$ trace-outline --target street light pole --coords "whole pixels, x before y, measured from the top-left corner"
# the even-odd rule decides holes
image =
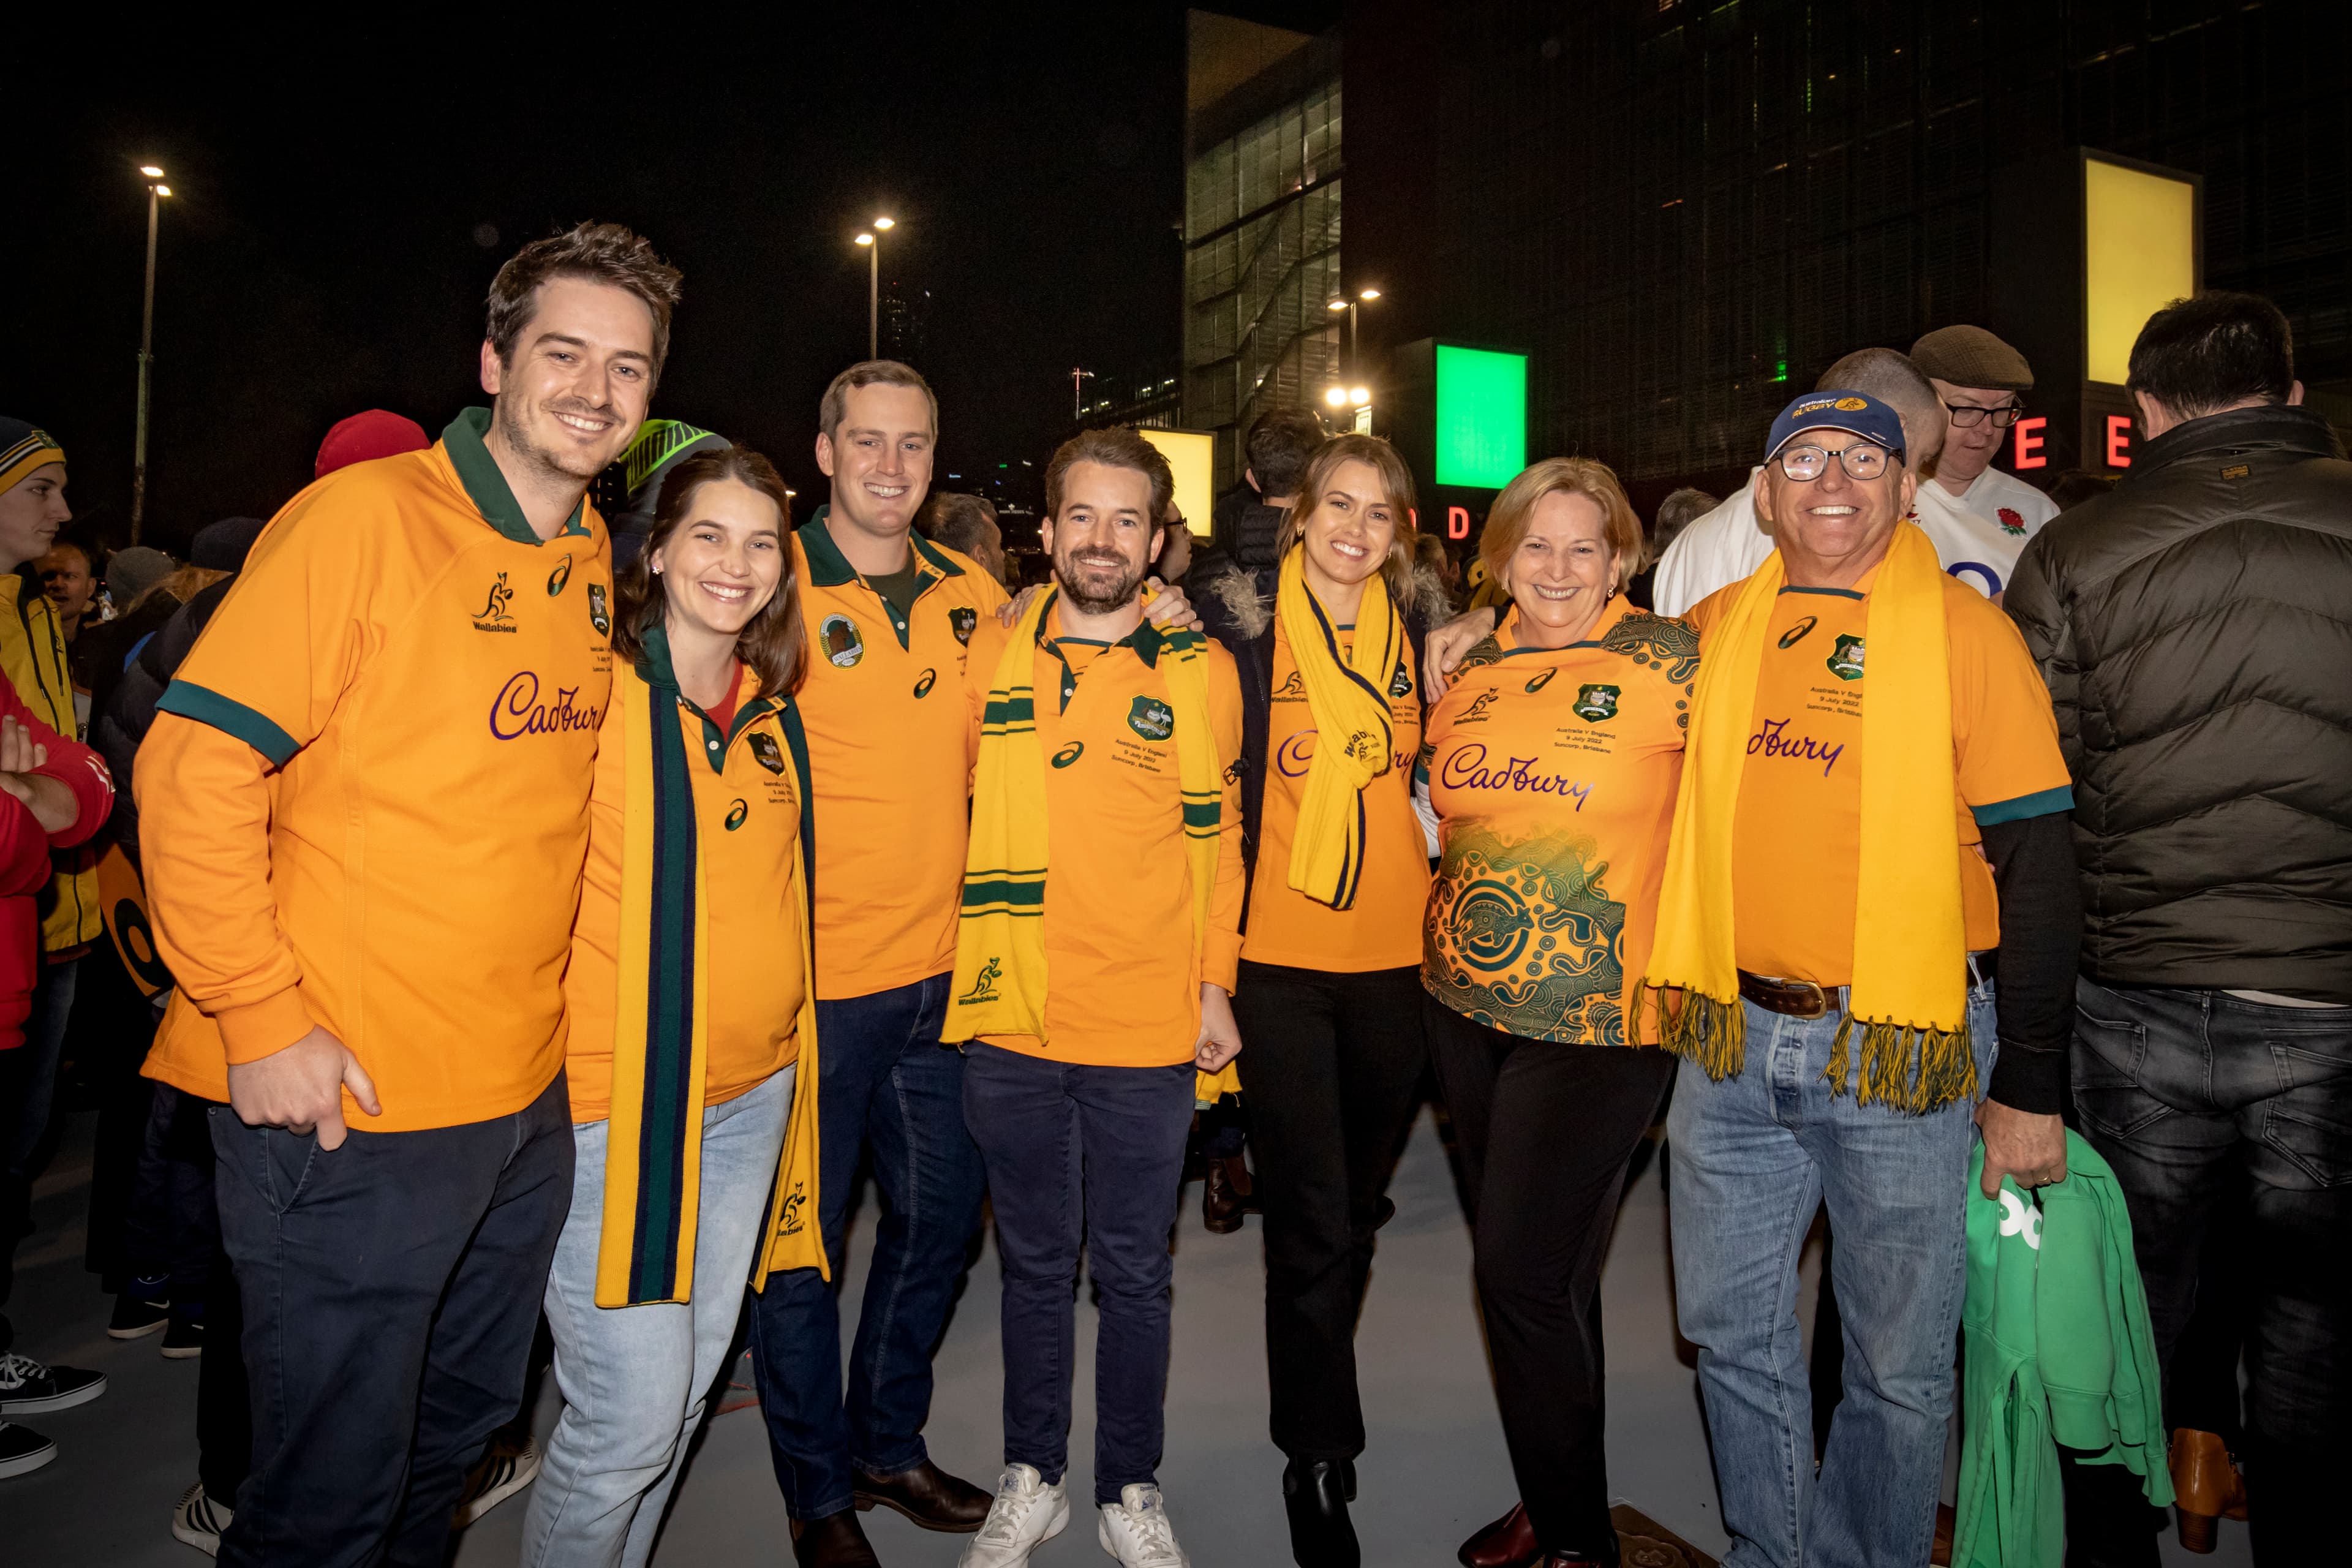
[[[1074,389],[1073,418],[1074,422],[1083,417],[1083,380],[1094,378],[1095,373],[1074,367],[1071,373]]]
[[[868,248],[869,258],[869,360],[878,359],[878,265],[881,247],[880,233],[894,226],[896,221],[887,215],[874,218],[870,232],[859,232],[855,242]]]
[[[142,334],[138,364],[137,401],[134,437],[134,479],[130,521],[130,539],[134,545],[139,541],[143,513],[150,400],[152,323],[157,259],[160,198],[170,195],[170,186],[160,183],[164,174],[160,165],[142,165],[141,174],[148,179],[147,229]]]

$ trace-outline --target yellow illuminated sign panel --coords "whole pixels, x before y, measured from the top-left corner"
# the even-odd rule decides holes
[[[2085,237],[2084,267],[2086,378],[2121,385],[2127,380],[2129,353],[2142,327],[2158,308],[2196,292],[2196,189],[2191,183],[2093,159],[2084,160]]]
[[[1210,534],[1213,498],[1214,437],[1208,433],[1143,427],[1138,432],[1166,457],[1174,474],[1176,504],[1194,536],[1205,538]]]

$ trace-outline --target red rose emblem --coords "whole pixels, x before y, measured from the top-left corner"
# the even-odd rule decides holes
[[[2024,521],[2020,513],[2012,508],[2000,507],[1997,510],[1998,519],[2005,531],[2012,535],[2022,535],[2026,531]]]

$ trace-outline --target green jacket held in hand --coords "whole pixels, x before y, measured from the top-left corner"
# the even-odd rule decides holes
[[[1968,1275],[1964,1309],[1964,1441],[1953,1558],[1954,1568],[2059,1568],[2064,1557],[2064,1524],[2059,1455],[2062,1445],[2079,1464],[2120,1464],[2140,1478],[2149,1504],[2162,1508],[2173,1500],[2160,1405],[2160,1377],[2124,1196],[2107,1163],[2077,1133],[2068,1131],[2066,1181],[2029,1194],[2005,1178],[1998,1201],[1980,1196],[1981,1147],[1971,1159],[1967,1216]]]

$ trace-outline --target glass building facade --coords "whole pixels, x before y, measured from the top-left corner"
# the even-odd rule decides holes
[[[1339,40],[1336,34],[1298,40],[1288,52],[1188,115],[1181,392],[1181,424],[1217,436],[1217,483],[1228,484],[1241,474],[1240,437],[1259,411],[1276,405],[1318,405],[1325,389],[1340,376],[1344,316],[1327,308],[1339,290],[1343,172]]]

